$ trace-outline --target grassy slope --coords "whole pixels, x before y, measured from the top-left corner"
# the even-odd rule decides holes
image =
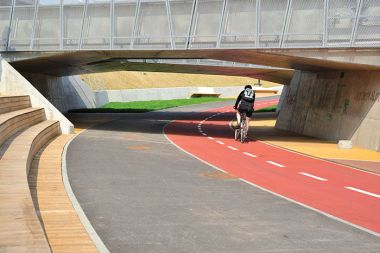
[[[119,72],[111,72],[81,75],[81,78],[94,89],[121,89],[144,88],[176,87],[188,87],[193,86],[197,87],[202,86],[214,87],[223,86],[242,86],[248,84],[254,84],[258,82],[255,78],[244,77],[209,75],[189,74],[167,73],[143,72],[125,71],[121,71]],[[269,87],[278,86],[278,84],[265,81],[261,81],[263,87]]]
[[[203,97],[199,98],[184,99],[164,100],[141,101],[129,102],[112,102],[105,105],[101,108],[91,109],[82,109],[69,111],[72,112],[85,112],[106,113],[113,112],[132,113],[136,113],[153,111],[158,110],[180,106],[196,104],[212,102],[228,100],[228,99],[209,97]]]
[[[275,112],[277,108],[277,105],[273,105],[273,106],[266,107],[258,110],[255,110],[255,112]]]

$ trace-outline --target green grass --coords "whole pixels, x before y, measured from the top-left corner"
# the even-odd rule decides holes
[[[256,112],[276,112],[277,106],[278,105],[275,105],[267,107],[257,110],[254,111]]]
[[[141,101],[129,102],[112,102],[104,105],[100,108],[90,109],[78,109],[72,110],[69,112],[102,113],[139,113],[165,109],[175,107],[189,105],[205,103],[221,101],[230,100],[225,98],[205,97],[199,98],[182,99],[164,100]]]

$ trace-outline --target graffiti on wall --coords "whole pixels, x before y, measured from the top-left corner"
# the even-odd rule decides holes
[[[296,97],[297,96],[293,93],[292,95],[292,90],[290,87],[287,91],[285,98],[285,101],[287,105],[291,105],[295,103]]]
[[[350,100],[349,99],[345,99],[344,102],[343,109],[343,113],[347,113],[349,105],[350,105]]]
[[[380,91],[376,91],[372,90],[373,91],[361,91],[356,93],[354,97],[354,100],[359,101],[369,102],[373,102],[380,103]]]

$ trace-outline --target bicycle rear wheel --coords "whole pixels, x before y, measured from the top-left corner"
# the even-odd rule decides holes
[[[240,135],[240,139],[241,143],[245,143],[244,142],[246,138],[247,133],[246,132],[246,123],[247,125],[245,118],[241,123]]]

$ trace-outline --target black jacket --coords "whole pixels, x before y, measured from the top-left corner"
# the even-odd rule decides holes
[[[249,88],[242,91],[237,98],[235,104],[235,108],[237,108],[245,110],[252,110],[253,108],[254,103],[255,99],[255,91]]]

